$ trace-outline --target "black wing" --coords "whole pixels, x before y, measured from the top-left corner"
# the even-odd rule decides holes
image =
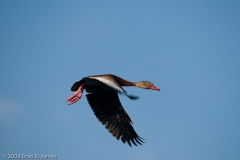
[[[117,93],[109,92],[102,90],[95,90],[86,95],[88,101],[94,113],[99,120],[104,125],[105,125],[106,130],[107,128],[111,134],[117,138],[117,140],[119,140],[120,136],[123,143],[127,142],[131,147],[131,142],[135,145],[137,146],[137,143],[141,145],[141,143],[144,143],[142,138],[138,136],[131,124],[132,122],[130,118],[122,106]]]

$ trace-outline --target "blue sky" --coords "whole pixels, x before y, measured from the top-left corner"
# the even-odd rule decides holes
[[[235,1],[110,1],[6,1],[0,0],[0,76],[0,143],[0,154],[44,154],[57,155],[57,159],[96,159],[103,160],[107,159],[172,160],[213,160],[240,159],[240,84],[240,2]],[[157,87],[162,88],[160,92],[145,90],[137,88],[125,88],[129,93],[140,96],[139,100],[133,101],[123,96],[119,96],[122,104],[134,123],[134,128],[140,136],[146,139],[146,143],[138,147],[130,147],[115,139],[101,124],[96,118],[88,104],[84,95],[76,104],[69,106],[64,102],[72,93],[70,89],[73,83],[86,76],[111,73],[131,81],[149,80]]]

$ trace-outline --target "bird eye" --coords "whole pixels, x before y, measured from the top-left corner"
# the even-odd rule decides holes
[[[151,83],[150,82],[146,83],[150,85]]]

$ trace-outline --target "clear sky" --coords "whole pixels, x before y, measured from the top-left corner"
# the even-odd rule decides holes
[[[0,149],[1,159],[3,154],[21,154],[56,155],[59,160],[92,159],[104,160],[108,159],[169,160],[240,160],[240,155],[240,18],[240,1],[216,1],[210,0],[196,1],[178,0],[160,1],[59,1],[34,1],[30,0],[12,1],[0,0]],[[134,123],[134,127],[137,133],[146,140],[144,145],[137,147],[131,147],[115,139],[96,118],[88,104],[85,96],[78,102],[70,107],[64,102],[72,93],[70,89],[73,83],[86,76],[111,73],[131,81],[149,80],[156,86],[161,88],[161,92],[132,88],[125,88],[129,93],[140,96],[139,100],[133,101],[124,96],[119,96],[122,104]]]

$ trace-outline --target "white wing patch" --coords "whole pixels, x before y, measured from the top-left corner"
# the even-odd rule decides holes
[[[114,84],[114,82],[103,77],[87,77],[90,78],[95,79],[100,81],[105,84],[115,89],[121,93],[124,94],[126,94],[126,90],[125,92],[116,82]]]

